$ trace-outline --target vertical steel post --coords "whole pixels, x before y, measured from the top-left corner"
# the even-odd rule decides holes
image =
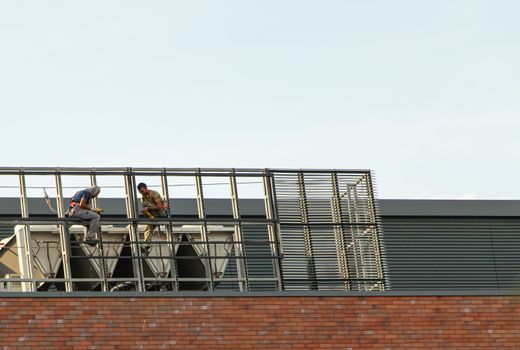
[[[173,289],[175,291],[179,291],[178,271],[177,267],[176,250],[176,245],[175,238],[173,234],[173,227],[171,219],[171,212],[169,190],[167,174],[165,167],[162,172],[161,178],[161,182],[162,190],[164,196],[167,203],[167,210],[168,224],[166,227],[167,239],[170,244],[172,252],[170,257],[171,261],[170,264],[170,268],[171,278],[174,278]]]
[[[317,290],[318,288],[316,269],[314,257],[314,252],[311,231],[309,224],[308,209],[307,204],[305,184],[304,175],[302,172],[298,172],[297,181],[298,179],[299,198],[300,210],[302,221],[303,235],[306,254],[307,266],[307,271],[310,283],[311,290]]]
[[[361,279],[365,279],[367,275],[365,260],[365,250],[363,246],[363,228],[356,224],[355,229],[355,238],[354,251],[356,259],[356,278]],[[360,217],[359,209],[362,204],[360,204],[357,185],[358,186],[360,182],[359,180],[356,184],[351,186],[351,194],[353,194],[354,212],[355,222],[357,223],[364,222],[362,221],[367,218]],[[366,289],[364,283],[365,282],[357,282],[358,290]],[[366,214],[364,209],[362,214]]]
[[[101,288],[102,286],[102,291],[109,291],[108,282],[108,269],[107,265],[105,251],[104,253],[105,248],[103,243],[103,239],[102,230],[100,224],[99,235],[99,258],[101,261],[101,265],[102,283]],[[95,173],[93,169],[89,175],[90,179],[90,186],[97,186],[97,181]],[[97,197],[92,197],[92,208],[98,208]]]
[[[236,258],[237,273],[239,280],[239,291],[249,291],[249,283],[246,259],[246,255],[244,251],[244,241],[241,223],[241,216],[240,214],[238,192],[235,170],[233,169],[230,177],[231,195],[232,211],[233,217],[237,222],[234,226],[234,235],[233,240],[235,241],[234,245]]]
[[[97,185],[97,181],[95,173],[95,172],[94,168],[89,175],[90,182],[90,186],[95,186]],[[90,200],[92,200],[92,207],[96,207],[98,206],[97,201],[97,197],[94,197]]]
[[[272,258],[273,271],[276,282],[276,287],[278,291],[284,291],[283,276],[281,262],[281,257],[283,254],[282,240],[280,234],[281,230],[279,226],[276,205],[276,196],[274,184],[274,179],[271,173],[266,169],[263,175],[264,202],[265,212],[267,222],[269,244]]]
[[[55,175],[56,199],[56,208],[58,217],[61,221],[59,225],[60,243],[63,270],[65,282],[65,289],[68,293],[73,291],[73,284],[71,280],[72,277],[70,259],[71,255],[70,238],[70,234],[68,224],[65,218],[64,211],[63,194],[63,190],[61,176],[57,169]]]
[[[203,186],[202,182],[201,171],[199,168],[195,177],[197,192],[197,202],[198,216],[202,223],[200,226],[201,234],[201,240],[204,244],[205,249],[206,253],[207,262],[206,267],[206,274],[209,280],[208,289],[211,293],[214,289],[214,274],[212,266],[212,260],[210,256],[210,250],[206,215],[205,211],[204,198]],[[201,258],[204,259],[204,257]]]
[[[369,172],[366,177],[368,192],[368,204],[370,212],[370,221],[374,223],[376,229],[372,229],[372,243],[374,246],[374,250],[377,269],[377,274],[378,278],[382,279],[380,290],[385,290],[385,277],[383,268],[383,264],[381,255],[381,251],[380,240],[378,234],[380,232],[380,228],[377,219],[376,204],[374,200],[375,198],[375,193],[371,176]]]
[[[337,253],[337,259],[340,273],[341,273],[344,280],[344,285],[346,290],[350,290],[351,287],[349,279],[347,254],[345,237],[343,225],[343,218],[340,195],[338,177],[336,172],[331,173],[332,190],[331,207],[333,223],[336,224],[333,227],[335,237]]]
[[[354,275],[354,278],[359,279],[362,275],[362,270],[360,269],[362,262],[360,259],[360,255],[358,251],[359,242],[359,227],[354,224],[358,224],[359,222],[357,202],[357,193],[355,188],[356,184],[352,184],[348,183],[346,187],[346,191],[340,198],[340,199],[346,196],[346,200],[348,212],[349,220],[351,224],[349,229],[351,241],[349,245],[351,249],[352,254],[351,259],[354,263],[349,265],[349,275]],[[359,290],[360,282],[355,282],[356,290]],[[351,282],[351,286],[353,285]],[[348,254],[348,247],[347,252]]]
[[[135,187],[135,177],[131,168],[128,168],[125,176],[125,198],[127,214],[127,218],[131,220],[131,224],[128,226],[131,245],[132,259],[134,276],[137,280],[137,291],[145,291],[144,275],[143,268],[143,262],[141,258],[140,244],[139,240],[138,225],[136,219],[138,218],[136,198]]]
[[[31,238],[30,228],[29,224],[24,224],[23,235],[23,240],[17,244],[23,244],[23,247],[20,247],[23,254],[20,268],[22,273],[22,278],[32,280],[29,282],[23,282],[22,285],[24,291],[36,291],[36,283],[34,279],[33,266],[33,260]],[[29,214],[25,179],[25,175],[22,168],[19,174],[20,205],[22,218],[26,219],[29,218]]]

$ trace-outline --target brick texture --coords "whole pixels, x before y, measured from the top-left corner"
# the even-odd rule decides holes
[[[520,349],[520,297],[510,296],[433,296],[313,297],[213,297],[201,298],[171,297],[126,298],[122,297],[80,298],[0,298],[0,349],[226,349]]]

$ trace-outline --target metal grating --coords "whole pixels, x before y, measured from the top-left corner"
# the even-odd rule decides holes
[[[385,285],[380,251],[377,218],[370,171],[307,171],[273,170],[273,177],[281,240],[283,250],[282,271],[285,290],[385,290]]]

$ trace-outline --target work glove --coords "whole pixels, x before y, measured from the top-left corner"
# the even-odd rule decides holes
[[[143,210],[143,214],[149,218],[155,218],[155,215],[152,213],[146,208]]]
[[[94,208],[93,211],[99,215],[100,214],[104,211],[102,208]]]

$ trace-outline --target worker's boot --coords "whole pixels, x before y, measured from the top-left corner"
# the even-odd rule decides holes
[[[148,256],[151,250],[151,246],[147,244],[148,245],[144,245],[140,247],[141,253],[144,256]]]
[[[83,242],[92,247],[95,247],[98,243],[98,238],[97,240],[96,236],[91,237],[89,236],[85,236],[83,240]]]

